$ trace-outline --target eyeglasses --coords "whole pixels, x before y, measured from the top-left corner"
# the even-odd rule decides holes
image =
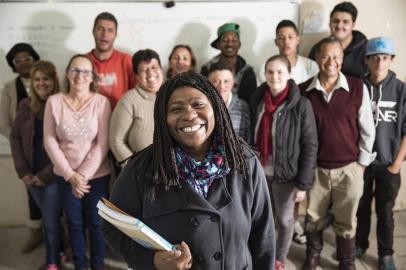
[[[24,62],[26,63],[30,63],[34,61],[34,58],[31,56],[24,56],[26,57],[22,57],[14,58],[12,61],[12,62],[14,65],[18,65]]]
[[[87,70],[76,68],[70,67],[72,68],[68,68],[68,72],[75,76],[79,76],[77,75],[81,74],[85,77],[88,77],[92,75],[92,71],[91,70]]]

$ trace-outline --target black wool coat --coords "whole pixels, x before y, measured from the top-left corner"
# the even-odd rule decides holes
[[[238,270],[243,269],[270,270],[274,269],[275,243],[274,224],[270,199],[264,173],[260,164],[253,152],[246,147],[244,152],[249,172],[248,178],[243,178],[239,173],[229,174],[225,177],[216,179],[210,187],[207,200],[188,186],[181,188],[172,187],[168,190],[158,190],[154,201],[149,200],[147,193],[150,179],[145,176],[149,174],[152,161],[152,146],[136,154],[124,169],[115,183],[110,199],[114,204],[129,214],[138,218],[174,245],[184,241],[189,245],[193,260],[192,269],[217,270]],[[103,222],[103,232],[106,240],[112,249],[122,255],[130,267],[138,270],[153,269],[153,261],[154,251],[146,249],[142,247],[108,223]]]

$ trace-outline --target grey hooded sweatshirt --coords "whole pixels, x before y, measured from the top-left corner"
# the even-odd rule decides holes
[[[398,79],[396,78],[396,74],[390,70],[388,75],[380,85],[374,86],[370,80],[370,76],[368,75],[365,80],[372,102],[372,107],[376,129],[376,136],[374,144],[373,151],[377,152],[377,156],[373,164],[376,165],[383,165],[387,166],[392,163],[396,157],[403,136],[406,136],[406,84]]]

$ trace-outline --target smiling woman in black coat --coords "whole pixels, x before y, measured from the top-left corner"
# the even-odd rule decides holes
[[[225,105],[215,89],[205,77],[193,72],[176,75],[164,84],[158,93],[154,113],[155,127],[153,144],[133,157],[120,175],[113,189],[110,199],[113,203],[126,212],[140,219],[170,242],[178,243],[176,251],[152,251],[144,248],[106,222],[103,227],[105,238],[112,249],[121,254],[130,266],[138,270],[145,269],[274,269],[274,226],[271,205],[264,173],[259,162],[247,145],[236,137]]]

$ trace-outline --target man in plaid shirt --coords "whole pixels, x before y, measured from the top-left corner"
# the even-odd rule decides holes
[[[234,85],[234,75],[231,67],[226,62],[218,61],[220,62],[213,63],[210,68],[208,77],[210,82],[214,85],[219,93],[222,97],[227,107],[234,129],[237,135],[244,139],[247,143],[251,143],[250,128],[250,112],[248,104],[244,100],[240,99],[237,95],[232,93],[232,89]]]

